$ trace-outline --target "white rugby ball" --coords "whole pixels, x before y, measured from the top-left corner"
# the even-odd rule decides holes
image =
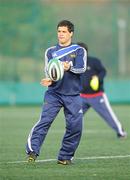
[[[64,70],[62,62],[60,60],[53,58],[55,59],[52,59],[49,61],[47,70],[49,78],[53,81],[57,81],[62,79],[64,74]]]

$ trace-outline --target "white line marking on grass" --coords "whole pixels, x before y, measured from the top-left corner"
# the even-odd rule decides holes
[[[24,163],[28,163],[27,159],[26,161],[13,161],[5,162],[5,164],[15,164]],[[56,159],[47,159],[43,160],[37,160],[34,162],[49,162],[56,161]],[[1,165],[1,161],[0,163]],[[3,161],[3,163],[4,163],[4,162]]]
[[[77,158],[75,159],[84,160],[90,160],[103,159],[114,159],[125,158],[129,158],[130,156],[130,155],[120,155],[116,156],[99,156],[95,157],[97,156],[93,157],[89,157]]]
[[[118,155],[116,156],[97,156],[87,157],[83,157],[79,158],[81,157],[77,158],[79,157],[73,159],[78,160],[90,160],[105,159],[113,159],[126,158],[130,158],[130,155]],[[0,164],[16,164],[29,163],[26,161],[11,161],[7,162],[0,162]],[[36,162],[48,162],[57,161],[57,159],[47,159],[43,160],[36,160]]]

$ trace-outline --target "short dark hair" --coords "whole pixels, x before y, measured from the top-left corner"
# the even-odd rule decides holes
[[[88,47],[86,43],[81,42],[77,42],[78,45],[86,49],[86,51],[88,51]]]
[[[63,20],[59,22],[57,26],[57,28],[58,30],[58,27],[62,27],[63,26],[67,27],[69,32],[72,33],[70,32],[74,32],[74,24],[71,22],[67,20]]]

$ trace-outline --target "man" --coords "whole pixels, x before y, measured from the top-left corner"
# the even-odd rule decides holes
[[[106,70],[100,60],[94,57],[88,56],[87,59],[87,68],[86,72],[81,75],[81,80],[82,88],[81,93],[80,95],[82,99],[83,109],[83,114],[85,114],[91,106],[106,122],[107,122],[110,127],[114,129],[116,133],[118,138],[126,137],[126,132],[124,131],[120,122],[113,111],[108,100],[107,96],[104,92],[104,83],[103,81],[106,74]],[[83,47],[88,51],[87,45],[86,44],[81,42],[82,43],[76,43],[79,45],[82,47]]]
[[[62,144],[58,155],[58,159],[57,163],[59,164],[66,165],[70,164],[73,157],[78,146],[81,137],[82,129],[82,119],[83,115],[82,110],[82,102],[80,96],[80,77],[81,73],[85,72],[86,68],[86,59],[87,57],[85,49],[76,44],[72,44],[72,38],[74,31],[74,26],[71,22],[67,20],[62,20],[57,26],[58,44],[46,50],[45,55],[45,70],[47,76],[47,65],[49,61],[54,58],[58,58],[63,63],[64,69],[64,74],[63,79],[56,82],[54,82],[46,76],[46,78],[41,80],[41,85],[49,87],[45,94],[44,98],[44,102],[41,115],[39,120],[32,129],[29,135],[27,144],[26,151],[29,156],[27,161],[35,161],[40,152],[41,145],[44,141],[52,122],[55,118],[62,107],[64,108],[64,112],[66,123],[66,131],[62,141]]]

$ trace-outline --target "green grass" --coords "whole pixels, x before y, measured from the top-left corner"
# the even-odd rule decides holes
[[[79,180],[79,179],[86,180],[128,180],[130,177],[130,157],[124,157],[127,155],[130,155],[130,112],[129,113],[130,107],[129,105],[120,105],[112,107],[129,135],[126,139],[118,139],[114,131],[110,128],[107,125],[92,109],[85,115],[84,124],[83,135],[79,146],[77,150],[75,155],[74,164],[70,166],[65,166],[57,165],[56,160],[57,156],[61,143],[62,138],[64,133],[64,129],[65,125],[64,118],[62,110],[52,125],[46,138],[44,145],[42,146],[41,153],[38,159],[39,160],[55,159],[53,161],[41,162],[37,162],[33,164],[29,164],[21,161],[26,161],[25,147],[27,139],[28,134],[34,123],[38,120],[41,109],[42,108],[37,106],[27,107],[0,107],[0,180],[20,180],[18,179],[27,180],[62,180],[60,179],[66,180],[70,179]],[[109,158],[98,158],[104,156]],[[110,158],[110,156],[114,156],[116,158]],[[117,156],[121,156],[125,156],[121,158]],[[20,160],[20,163],[15,162]]]

